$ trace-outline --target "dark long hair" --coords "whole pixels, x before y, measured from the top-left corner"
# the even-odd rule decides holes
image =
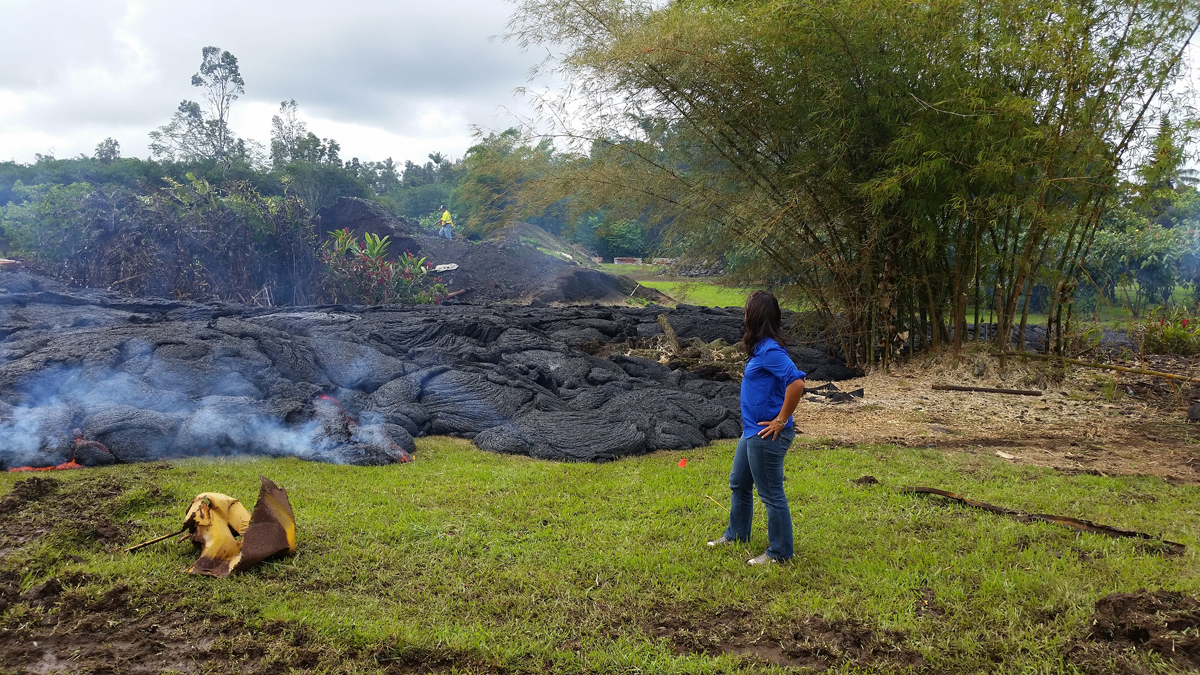
[[[782,334],[781,321],[781,311],[777,300],[774,295],[767,291],[760,290],[753,293],[747,298],[744,309],[744,323],[745,329],[742,344],[748,356],[752,356],[756,345],[764,338],[773,338],[783,346],[787,346]]]

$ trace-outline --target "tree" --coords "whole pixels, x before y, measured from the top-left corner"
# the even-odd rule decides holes
[[[466,231],[481,235],[502,226],[510,220],[542,214],[551,204],[540,204],[532,209],[522,208],[517,197],[523,186],[546,174],[556,160],[553,143],[547,139],[530,146],[517,128],[511,128],[501,133],[491,133],[469,149],[463,160],[463,171],[461,180],[453,191],[453,197],[465,215],[458,218]],[[407,183],[409,173],[406,168],[405,177]]]
[[[94,158],[98,161],[104,164],[108,164],[120,158],[120,146],[118,141],[113,138],[109,137],[99,143],[96,147]]]
[[[887,357],[895,335],[905,331],[958,345],[968,335],[967,314],[973,299],[977,324],[983,296],[994,295],[998,346],[1005,347],[1019,319],[1019,349],[1035,288],[1049,288],[1050,327],[1061,337],[1061,321],[1105,209],[1112,204],[1124,169],[1147,141],[1161,110],[1177,120],[1190,115],[1181,96],[1163,97],[1180,75],[1183,54],[1200,24],[1200,6],[1184,0],[999,0],[983,3],[960,0],[802,0],[798,2],[697,0],[655,4],[638,0],[519,0],[510,35],[524,46],[555,45],[563,58],[546,64],[567,80],[567,96],[541,98],[548,134],[571,143],[577,156],[520,190],[498,189],[511,200],[569,201],[578,212],[603,207],[616,220],[653,212],[669,238],[695,255],[738,260],[732,271],[750,283],[776,280],[780,292],[808,302],[837,330],[849,365],[868,365]]]
[[[271,164],[277,169],[281,168],[295,159],[299,143],[308,133],[305,123],[298,119],[298,106],[295,99],[281,102],[279,114],[272,117],[272,124],[270,150]]]
[[[203,88],[208,105],[208,115],[214,147],[220,157],[226,157],[235,141],[229,127],[229,118],[231,106],[244,91],[244,81],[241,77],[237,59],[229,52],[213,46],[208,46],[202,49],[202,61],[199,72],[193,75],[191,81],[192,86]]]
[[[226,164],[235,159],[249,160],[255,149],[236,136],[229,127],[229,117],[232,104],[244,91],[244,81],[240,74],[237,59],[230,53],[213,46],[203,47],[201,68],[191,79],[192,86],[203,88],[208,111],[204,112],[198,102],[183,100],[169,123],[150,133],[152,155],[157,158],[182,161],[213,160]]]

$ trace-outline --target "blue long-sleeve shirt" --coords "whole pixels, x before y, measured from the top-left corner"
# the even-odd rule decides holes
[[[754,436],[763,428],[758,423],[775,419],[782,409],[786,388],[795,381],[806,378],[806,374],[798,369],[790,358],[785,348],[772,338],[763,338],[755,346],[753,354],[745,366],[740,397],[744,439]],[[793,423],[790,416],[784,427],[791,427]]]

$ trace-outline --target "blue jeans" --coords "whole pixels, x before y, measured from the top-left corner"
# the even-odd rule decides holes
[[[450,226],[442,226],[439,235],[448,239],[452,239],[452,231]]]
[[[753,510],[753,489],[757,487],[759,495],[766,509],[769,547],[766,552],[769,557],[786,560],[793,556],[793,528],[788,502],[783,488],[784,462],[788,449],[796,436],[792,427],[783,430],[775,441],[755,436],[741,439],[737,446],[730,476],[731,504],[728,528],[724,535],[727,539],[746,542],[750,539]]]

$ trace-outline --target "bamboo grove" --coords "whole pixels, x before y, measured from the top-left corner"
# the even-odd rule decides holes
[[[724,258],[732,272],[750,281],[770,281],[783,294],[812,307],[837,331],[850,364],[868,367],[906,341],[908,350],[983,338],[1022,349],[1033,289],[1048,290],[1048,343],[1060,352],[1071,327],[1072,301],[1098,228],[1124,176],[1145,158],[1167,119],[1186,136],[1194,121],[1181,81],[1188,47],[1200,22],[1197,3],[1174,0],[804,0],[794,1],[681,0],[664,5],[620,0],[518,0],[509,38],[551,51],[544,67],[570,84],[562,92],[540,95],[541,133],[575,148],[514,189],[528,209],[563,203],[581,213],[593,209],[653,222],[672,245],[696,258]]]

